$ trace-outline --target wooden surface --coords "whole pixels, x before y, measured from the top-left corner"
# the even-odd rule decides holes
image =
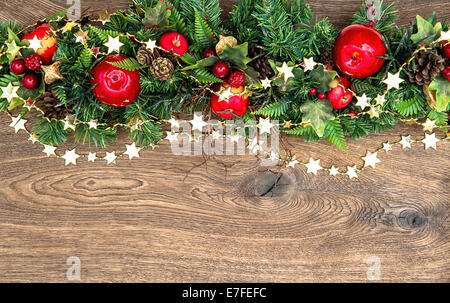
[[[63,160],[47,159],[38,145],[31,145],[24,133],[14,134],[8,116],[0,115],[0,282],[23,281],[66,281],[67,257],[76,256],[81,259],[81,281],[150,282],[320,282],[368,281],[366,259],[376,257],[381,261],[381,281],[450,282],[449,203],[449,142],[439,143],[437,151],[424,149],[422,144],[413,144],[413,149],[404,151],[397,147],[390,154],[380,153],[377,169],[368,169],[354,182],[345,177],[332,178],[322,173],[317,176],[306,174],[304,168],[284,169],[276,187],[262,196],[273,185],[276,175],[257,165],[253,157],[229,157],[192,170],[185,180],[188,170],[204,161],[202,157],[184,157],[172,155],[166,142],[154,151],[143,151],[141,158],[133,161],[120,160],[117,166],[107,166],[102,162],[88,165],[84,159],[75,167],[65,167]],[[324,142],[308,144],[289,137],[295,153],[304,161],[312,157],[322,159],[321,166],[362,164],[361,156],[380,147],[383,142],[400,140],[400,135],[412,134],[414,139],[423,139],[423,133],[419,127],[399,125],[393,130],[356,141],[349,140],[350,154],[346,155]],[[0,16],[14,18],[23,23],[42,17],[61,8],[56,1],[17,1],[10,1],[1,4]],[[313,7],[342,25],[350,19],[349,13],[357,10],[359,1],[312,1]],[[415,14],[436,10],[449,16],[448,1],[397,1],[404,23],[409,22]],[[114,1],[82,1],[84,6],[90,3],[98,10],[124,8],[126,0]],[[122,137],[116,145],[121,150],[127,140]],[[16,7],[27,7],[19,12]],[[224,164],[229,167],[225,173]]]

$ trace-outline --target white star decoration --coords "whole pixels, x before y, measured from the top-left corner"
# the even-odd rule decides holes
[[[426,121],[426,122],[422,124],[424,132],[425,131],[427,131],[432,132],[433,130],[436,126],[436,121],[434,120],[430,120],[428,117]]]
[[[330,171],[330,175],[332,176],[336,176],[340,174],[339,169],[333,166],[332,166],[329,171]]]
[[[65,164],[66,166],[70,164],[76,165],[77,164],[76,162],[79,157],[80,157],[77,153],[76,155],[75,148],[74,150],[68,151],[65,152],[64,156],[61,157],[64,159],[65,159]]]
[[[88,162],[95,162],[95,161],[97,158],[96,153],[94,153],[90,152],[88,155]]]
[[[260,130],[260,134],[264,134],[265,133],[270,134],[271,132],[271,130],[275,125],[270,122],[270,118],[264,119],[260,118],[259,124],[257,125]]]
[[[266,77],[267,78],[261,81],[261,82],[264,89],[267,89],[271,87],[271,82],[273,82]]]
[[[120,37],[121,36],[115,37],[117,38],[112,38],[110,35],[108,38],[108,42],[104,44],[107,48],[108,46],[108,53],[111,53],[115,51],[120,52],[120,47],[124,45],[124,44],[119,41]]]
[[[317,175],[317,172],[323,168],[320,165],[320,158],[319,160],[315,160],[312,158],[310,158],[308,164],[305,164],[305,165],[307,168],[307,173],[312,173],[316,175]]]
[[[378,95],[376,98],[376,105],[383,106],[386,101],[385,96],[386,95]]]
[[[219,94],[218,93],[219,98],[219,102],[224,101],[228,102],[231,97],[235,95],[231,92],[231,87],[228,87],[228,88],[221,90]]]
[[[156,46],[156,41],[155,41],[151,39],[150,38],[148,42],[146,42],[146,48],[151,50],[153,51]]]
[[[114,151],[110,153],[108,152],[106,152],[106,156],[104,157],[105,158],[103,159],[107,161],[107,164],[115,164],[116,162],[117,156],[116,156]]]
[[[312,71],[315,67],[318,64],[314,61],[313,57],[311,57],[307,59],[305,57],[304,60],[304,65],[305,65],[304,69],[305,73],[307,71]]]
[[[31,134],[28,140],[32,142],[32,144],[35,144],[38,140],[38,139],[37,135],[33,134]]]
[[[57,148],[52,146],[46,145],[44,145],[44,148],[43,153],[44,153],[49,157],[53,155],[57,156],[56,155],[55,152]]]
[[[398,89],[401,82],[402,83],[404,80],[400,78],[400,72],[396,73],[398,74],[394,74],[388,73],[388,75],[387,79],[384,80],[383,83],[387,84],[387,90],[394,88]]]
[[[174,128],[177,128],[177,130],[180,126],[178,121],[173,117],[168,121],[171,125],[171,129],[174,130]]]
[[[38,49],[42,48],[41,42],[42,41],[38,39],[37,36],[33,36],[35,37],[31,40],[28,40],[30,44],[29,48],[32,48],[36,53],[38,50]]]
[[[388,141],[387,143],[383,143],[383,150],[385,150],[385,152],[392,151],[392,143],[391,145]]]
[[[348,166],[347,169],[346,176],[347,174],[350,179],[356,178],[358,177],[357,173],[357,169],[356,165],[352,167]]]
[[[126,145],[126,147],[127,151],[123,153],[126,155],[128,155],[130,160],[134,158],[134,157],[138,158],[140,157],[139,153],[141,150],[141,148],[136,147],[136,143],[135,145],[134,141],[132,145]]]
[[[290,78],[294,77],[293,71],[294,67],[289,67],[286,62],[283,62],[283,63],[282,67],[276,67],[279,73],[283,75],[285,82],[287,82],[289,78]]]
[[[166,140],[167,140],[171,143],[176,142],[174,141],[178,141],[178,133],[174,133],[174,134],[171,132],[167,132]]]
[[[443,31],[441,31],[441,35],[439,40],[441,41],[445,41],[450,40],[450,30],[449,30],[445,32]]]
[[[290,167],[295,168],[295,165],[300,163],[298,162],[300,161],[296,160],[296,156],[293,156],[292,158],[287,165],[287,167]]]
[[[431,134],[425,134],[425,138],[421,141],[425,144],[425,149],[432,148],[436,150],[437,146],[436,145],[440,140],[436,138],[435,133]]]
[[[19,86],[13,86],[10,81],[10,83],[5,87],[1,87],[2,93],[2,94],[0,97],[6,99],[11,103],[13,98],[19,98],[19,95],[18,97],[17,92],[19,88]]]
[[[360,97],[356,97],[358,101],[355,105],[360,107],[363,111],[366,107],[370,107],[369,99],[366,95],[365,93]]]
[[[411,145],[412,141],[410,137],[411,136],[404,137],[406,136],[402,136],[402,140],[399,142],[402,146],[403,149],[407,148],[411,148]]]
[[[234,142],[238,143],[241,137],[237,134],[233,134],[235,135],[228,136],[230,139],[232,144]]]
[[[64,123],[64,130],[71,129],[74,131],[75,131],[76,127],[76,126],[71,123],[67,120],[65,120]]]
[[[377,157],[377,152],[373,153],[372,153],[368,151],[366,156],[361,158],[365,161],[365,163],[364,167],[368,167],[370,166],[374,168],[377,163],[381,162]]]
[[[97,129],[97,121],[93,120],[92,120],[87,123],[90,129]]]
[[[26,125],[27,120],[22,119],[20,115],[17,117],[11,117],[12,121],[10,125],[8,126],[13,127],[14,127],[16,133],[20,130],[26,130],[25,127],[25,123]]]
[[[209,124],[204,121],[203,120],[203,116],[201,115],[194,114],[194,118],[190,122],[192,125],[192,130],[198,130],[202,132],[204,127],[208,125]]]

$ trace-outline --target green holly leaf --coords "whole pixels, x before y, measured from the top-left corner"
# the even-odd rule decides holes
[[[302,122],[306,123],[309,122],[311,123],[314,130],[319,137],[323,137],[325,130],[326,125],[328,121],[334,119],[335,117],[333,113],[333,109],[331,104],[326,100],[319,100],[317,101],[308,101],[301,106],[301,111],[303,114]]]
[[[168,20],[171,14],[171,10],[168,9],[166,4],[164,0],[163,2],[158,3],[154,8],[148,8],[142,22],[145,26],[157,26],[159,30],[163,30],[167,28],[168,26]]]
[[[429,91],[430,89],[431,93],[435,95],[436,99],[436,111],[441,112],[446,111],[447,107],[450,102],[450,82],[447,80],[441,75],[438,75],[429,86]]]
[[[411,37],[411,40],[415,43],[428,43],[434,41],[440,33],[442,29],[442,26],[440,22],[435,24],[434,27],[431,22],[425,19],[418,15],[417,16],[417,27],[418,31],[415,35],[414,33]]]
[[[230,62],[238,68],[244,70],[247,68],[247,64],[251,62],[253,60],[249,58],[248,57],[248,42],[241,44],[234,47],[230,47],[229,45],[226,45],[223,51],[220,55],[220,59],[225,61],[229,61]]]
[[[335,79],[337,75],[337,71],[331,71],[325,70],[325,68],[321,65],[311,71],[310,76],[312,80],[316,83],[315,86],[320,93],[324,93],[330,90],[330,83]]]
[[[213,65],[219,61],[219,58],[215,56],[213,56],[199,60],[194,64],[188,66],[182,69],[183,71],[196,69],[199,68],[204,68],[213,66]]]

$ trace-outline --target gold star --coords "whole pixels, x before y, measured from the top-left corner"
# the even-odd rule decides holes
[[[375,118],[373,117],[379,118],[380,114],[380,112],[375,106],[371,106],[369,111],[368,112],[368,113],[370,117],[371,118]]]
[[[286,129],[290,129],[291,128],[293,124],[292,124],[291,120],[287,121],[284,121],[282,125],[282,127]]]
[[[73,35],[76,37],[76,42],[83,43],[88,40],[90,40],[89,36],[88,35],[88,31],[84,32],[83,30],[79,30],[76,34]]]
[[[405,124],[409,125],[413,125],[417,124],[417,120],[412,118],[410,119],[406,121],[405,120]]]
[[[283,63],[282,67],[276,67],[276,68],[281,76],[282,74],[286,83],[287,82],[289,78],[295,77],[294,76],[293,71],[294,67],[289,67],[286,62],[283,62]]]
[[[45,76],[44,75],[44,80],[46,84],[51,84],[57,81],[58,80],[64,79],[64,76],[61,74],[60,69],[62,62],[56,62],[52,64],[47,66],[41,66],[41,67],[44,72]]]
[[[1,87],[2,93],[2,94],[0,97],[6,99],[10,103],[12,102],[13,98],[19,98],[17,92],[19,88],[19,86],[13,86],[11,82],[5,87]]]
[[[287,165],[286,167],[290,167],[295,168],[295,165],[300,163],[296,158],[296,156],[293,156],[293,157]]]
[[[110,22],[110,16],[111,16],[107,11],[106,9],[102,14],[99,15],[98,21],[102,22],[103,25],[108,22]]]
[[[363,111],[366,107],[368,107],[370,106],[369,99],[366,95],[365,93],[361,96],[356,96],[357,100],[358,100],[356,104],[355,105],[360,107]]]
[[[5,44],[7,47],[7,52],[8,56],[11,60],[11,61],[15,59],[15,58],[18,54],[21,48],[17,45],[15,40],[11,41],[13,42],[5,42]]]
[[[428,117],[426,121],[426,122],[422,124],[424,131],[427,131],[432,132],[433,130],[436,126],[436,121],[434,120],[430,120]]]
[[[78,25],[79,24],[75,21],[71,21],[67,23],[66,24],[62,29],[61,27],[62,32],[64,32],[71,31],[74,27]]]
[[[90,152],[88,155],[88,162],[95,162],[95,161],[97,158],[96,153],[94,153]]]
[[[305,57],[304,60],[304,69],[305,73],[307,71],[312,71],[317,64],[314,60],[314,59],[315,58],[311,57],[307,59]]]

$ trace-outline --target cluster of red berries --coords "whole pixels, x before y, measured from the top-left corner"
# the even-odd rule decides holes
[[[40,69],[42,64],[42,60],[40,56],[36,54],[32,54],[23,59],[17,59],[12,61],[10,67],[12,73],[19,75],[25,73],[26,69],[32,71],[36,71]],[[30,89],[34,89],[38,86],[39,82],[38,76],[34,73],[27,73],[22,80],[22,84],[25,88]]]
[[[217,78],[224,79],[228,77],[226,82],[235,88],[243,87],[245,84],[246,78],[244,73],[240,71],[235,71],[230,74],[230,67],[228,63],[224,61],[219,61],[213,65],[213,73]],[[216,55],[216,51],[211,48],[207,48],[203,54],[204,58],[208,58]]]
[[[312,87],[309,93],[312,97],[313,96],[317,95],[318,99],[323,100],[327,98],[326,93],[318,93],[318,90],[316,88]]]

